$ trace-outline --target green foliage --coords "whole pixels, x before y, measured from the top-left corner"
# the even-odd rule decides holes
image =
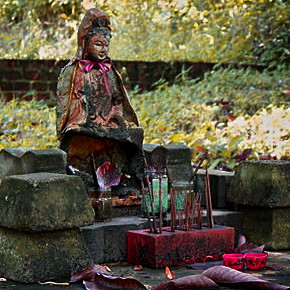
[[[0,112],[0,149],[6,148],[23,147],[38,149],[52,148],[56,148],[58,145],[55,128],[55,109],[48,106],[45,102],[36,100],[27,101],[14,99],[9,102],[5,102],[1,101]]]
[[[263,70],[263,73],[251,68],[237,69],[232,67],[226,68],[220,68],[217,65],[213,70],[205,74],[205,76],[202,80],[198,82],[195,80],[188,80],[185,87],[186,91],[184,94],[189,94],[194,102],[204,103],[211,105],[221,105],[222,102],[229,101],[228,113],[231,113],[235,116],[244,115],[246,114],[251,115],[255,114],[258,109],[266,107],[271,104],[279,106],[283,105],[290,106],[290,96],[284,92],[289,89],[290,83],[289,68],[286,66],[281,66],[274,70]]]
[[[249,1],[243,0],[213,1],[187,0],[183,1],[131,0],[119,1],[115,0],[99,1],[89,1],[109,13],[112,19],[113,32],[111,55],[112,59],[127,60],[163,60],[167,61],[180,60],[215,62],[253,63],[276,65],[290,61],[290,23],[289,19],[290,7],[288,3],[282,0],[265,0]],[[76,30],[85,11],[79,1],[55,0],[44,1],[4,0],[0,12],[0,35],[2,39],[0,43],[0,53],[3,58],[70,58],[76,53]]]
[[[269,154],[274,158],[289,158],[290,154],[289,130],[290,122],[290,100],[289,91],[290,79],[287,75],[287,69],[283,68],[270,72],[266,70],[262,73],[249,69],[235,69],[231,68],[225,69],[220,68],[208,73],[205,79],[198,82],[194,80],[187,80],[184,76],[173,85],[168,87],[166,83],[160,83],[156,90],[142,94],[132,94],[131,98],[138,114],[142,126],[145,130],[145,142],[165,144],[172,143],[182,143],[194,148],[193,161],[197,162],[201,153],[209,150],[209,163],[212,167],[221,166],[227,169],[233,169],[238,162],[246,149],[252,149],[250,158],[259,158],[260,155]],[[233,103],[231,109],[237,117],[233,122],[229,120],[230,112],[220,105],[222,100],[229,100]]]
[[[196,81],[186,79],[182,73],[171,87],[164,82],[160,81],[153,92],[140,93],[136,90],[131,92],[131,100],[145,133],[145,143],[155,143],[159,144],[180,143],[193,147],[193,161],[197,162],[201,153],[209,150],[209,157],[207,161],[210,168],[221,167],[228,170],[233,169],[242,158],[246,148],[253,150],[245,157],[252,158],[258,158],[262,155],[269,155],[273,158],[285,159],[290,158],[290,115],[289,90],[284,90],[289,87],[289,80],[284,69],[269,72],[265,71],[260,74],[253,70],[217,69],[206,75],[206,80]],[[58,147],[55,129],[55,110],[42,101],[33,101],[13,100],[7,103],[1,101],[0,114],[0,149],[12,147],[54,148]],[[232,121],[229,120],[229,112],[224,110],[217,101],[209,102],[210,98],[216,96],[220,97],[220,91],[225,101],[235,96],[235,101],[232,107],[234,112],[239,112],[239,116]],[[249,89],[252,85],[256,87],[251,91],[255,92],[256,100],[253,106],[248,98],[252,98],[254,94],[249,94]],[[279,102],[274,99],[277,94]],[[246,113],[251,107],[250,114]],[[270,101],[277,105],[270,105]],[[235,95],[231,93],[233,88]],[[211,91],[213,95],[208,96]]]

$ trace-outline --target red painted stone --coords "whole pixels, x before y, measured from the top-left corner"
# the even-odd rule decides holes
[[[199,262],[203,262],[208,259],[217,260],[222,259],[222,255],[233,251],[234,245],[234,228],[216,225],[213,229],[205,228],[188,231],[177,230],[174,232],[170,232],[170,228],[162,228],[162,234],[156,234],[150,233],[148,229],[142,230],[128,231],[127,236],[127,261],[132,264],[141,264],[141,265],[153,268],[162,268],[168,266],[181,265]]]

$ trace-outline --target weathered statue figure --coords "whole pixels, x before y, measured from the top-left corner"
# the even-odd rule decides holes
[[[68,153],[68,164],[91,177],[93,181],[94,170],[106,161],[113,163],[116,173],[122,173],[132,177],[126,181],[136,185],[143,174],[143,155],[142,150],[143,130],[139,127],[137,117],[131,105],[121,77],[108,56],[111,34],[110,20],[107,14],[95,7],[86,12],[78,31],[78,49],[76,57],[62,69],[59,79],[57,91],[57,130],[61,149]],[[129,185],[123,182],[119,189],[123,192]]]

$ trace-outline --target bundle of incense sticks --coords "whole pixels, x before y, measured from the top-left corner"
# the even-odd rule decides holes
[[[166,166],[148,166],[146,167],[145,180],[146,184],[144,185],[144,183],[141,184],[142,196],[144,200],[145,212],[146,210],[150,231],[150,232],[157,233],[161,233],[162,231],[163,220],[162,197],[162,174],[160,174],[166,170]],[[152,182],[152,175],[154,171],[158,177],[159,184],[158,191],[158,199],[159,225],[157,225],[157,221],[155,213],[155,209],[154,205],[155,205],[153,189]],[[145,192],[145,186],[149,189],[148,190],[149,203],[148,205],[147,198]]]

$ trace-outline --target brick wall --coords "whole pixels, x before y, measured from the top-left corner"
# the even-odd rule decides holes
[[[57,82],[57,76],[61,67],[66,62],[57,62],[53,60],[0,60],[0,87],[2,95],[6,100],[10,100],[13,97],[21,97],[28,98],[33,95],[40,99],[47,99],[55,94]]]
[[[29,99],[32,95],[40,99],[47,99],[51,96],[55,96],[58,76],[61,68],[68,63],[68,59],[59,61],[53,60],[10,60],[0,59],[0,87],[2,98],[9,100],[13,97]],[[123,76],[125,84],[128,89],[132,89],[137,85],[143,90],[151,90],[152,84],[162,78],[169,80],[173,80],[177,74],[178,74],[184,69],[193,68],[190,72],[191,77],[195,77],[199,76],[209,69],[213,68],[213,64],[182,62],[169,63],[161,62],[137,62],[113,61],[118,70]]]
[[[69,60],[63,60],[59,61],[53,60],[10,60],[0,59],[0,97],[10,100],[12,97],[16,97],[28,99],[34,96],[40,99],[47,99],[51,96],[55,96],[58,76],[61,68],[67,64]],[[181,73],[183,69],[186,70],[190,69],[188,74],[192,78],[201,77],[207,71],[212,69],[215,63],[205,63],[201,62],[197,63],[187,62],[152,62],[114,61],[115,66],[122,75],[127,89],[131,89],[137,86],[142,90],[150,90],[155,82],[162,78],[172,83],[176,76]],[[260,66],[255,68],[262,69]]]

